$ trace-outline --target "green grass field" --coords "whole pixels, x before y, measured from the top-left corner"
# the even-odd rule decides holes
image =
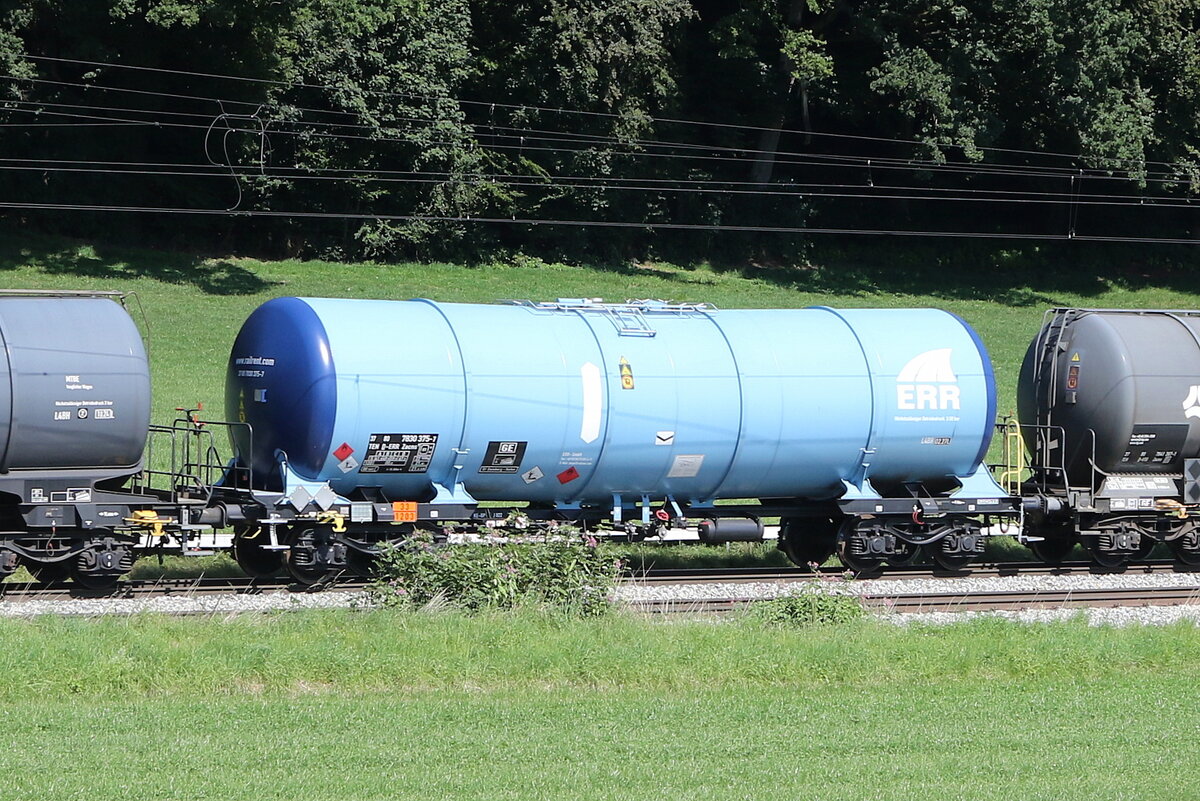
[[[942,628],[899,629],[869,622],[805,630],[764,629],[743,621],[655,623],[625,617],[577,622],[528,614],[471,618],[427,614],[329,612],[214,619],[134,618],[0,622],[1,798],[77,799],[429,799],[696,798],[941,799],[1190,798],[1200,778],[1191,743],[1200,728],[1200,704],[1186,685],[1200,665],[1200,635],[1194,627],[1091,629],[1077,623],[1030,627],[992,621]]]

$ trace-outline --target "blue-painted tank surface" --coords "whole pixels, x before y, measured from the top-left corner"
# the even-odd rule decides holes
[[[931,309],[845,310],[726,310],[652,302],[606,305],[585,301],[505,305],[283,298],[266,302],[247,319],[232,348],[227,385],[228,414],[253,429],[253,454],[243,436],[234,443],[263,486],[280,486],[280,458],[304,480],[325,481],[344,496],[366,488],[389,500],[423,500],[460,486],[476,500],[526,500],[567,506],[670,497],[701,504],[720,498],[835,498],[856,488],[894,486],[910,480],[943,485],[976,472],[991,440],[995,410],[995,387],[989,358],[977,335],[957,316]]]

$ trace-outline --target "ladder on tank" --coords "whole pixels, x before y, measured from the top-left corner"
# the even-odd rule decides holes
[[[551,302],[535,302],[527,300],[511,300],[507,303],[540,311],[557,312],[594,313],[605,316],[621,336],[655,337],[657,332],[646,315],[650,314],[679,314],[698,313],[705,314],[717,311],[715,306],[705,303],[678,303],[656,300],[631,300],[624,303],[604,303],[600,298],[586,299],[561,298]]]

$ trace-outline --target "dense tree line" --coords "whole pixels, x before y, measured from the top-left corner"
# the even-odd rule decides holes
[[[204,243],[260,252],[379,257],[459,258],[506,250],[569,258],[728,255],[778,258],[805,241],[795,229],[1198,238],[1200,189],[1200,0],[504,0],[0,0],[0,162],[6,219],[59,232],[99,230],[175,244]],[[67,211],[62,206],[122,207],[161,211]]]

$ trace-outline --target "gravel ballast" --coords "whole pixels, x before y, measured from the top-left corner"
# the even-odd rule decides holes
[[[257,594],[185,594],[139,598],[67,598],[48,600],[7,601],[0,604],[0,617],[33,617],[43,615],[82,616],[152,614],[187,615],[218,615],[313,609],[347,608],[366,605],[365,593],[358,591],[331,591],[308,593],[295,593],[282,590]]]
[[[370,605],[364,592],[331,590],[314,593],[295,593],[282,590],[257,594],[185,594],[139,598],[66,598],[0,602],[0,617],[32,617],[43,615],[95,616],[100,615],[166,614],[227,615],[295,610],[364,607]],[[974,578],[845,581],[841,579],[813,579],[826,592],[848,595],[918,595],[935,593],[1052,592],[1067,590],[1092,590],[1125,587],[1187,587],[1200,585],[1200,575],[1156,573],[1152,574],[982,577]],[[1166,624],[1183,621],[1200,623],[1200,603],[1171,606],[1035,609],[1021,611],[874,613],[879,619],[901,625],[916,623],[944,624],[982,617],[1003,618],[1023,622],[1048,622],[1085,616],[1092,625]],[[618,602],[659,601],[687,602],[721,598],[766,599],[791,594],[809,582],[775,581],[771,582],[685,584],[621,584],[614,595]]]

